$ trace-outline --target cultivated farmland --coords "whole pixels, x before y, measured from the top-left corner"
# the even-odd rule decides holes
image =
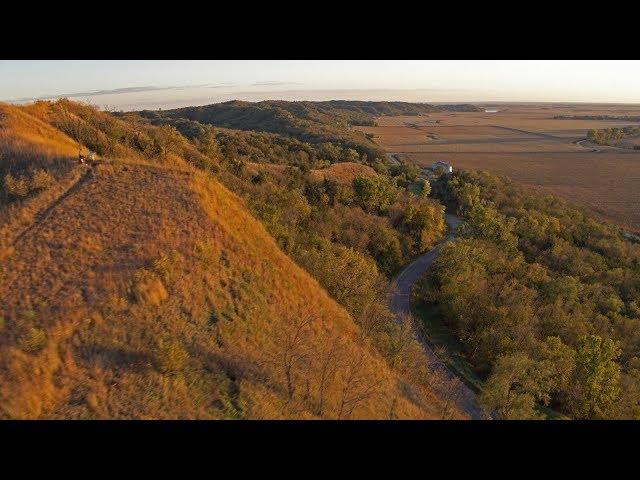
[[[531,104],[511,105],[484,105],[483,108],[497,112],[440,112],[418,116],[379,117],[375,127],[357,127],[363,132],[374,135],[373,139],[387,151],[412,160],[422,166],[428,166],[436,160],[443,160],[453,164],[455,168],[485,170],[507,175],[516,180],[561,196],[587,207],[598,215],[631,230],[640,231],[640,150],[592,145],[584,141],[589,130],[634,125],[639,122],[612,120],[587,120],[579,118],[559,119],[560,115],[578,117],[604,115],[613,116],[640,115],[640,106],[604,105],[535,105]]]

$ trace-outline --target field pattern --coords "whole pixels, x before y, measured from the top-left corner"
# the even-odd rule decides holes
[[[640,151],[594,145],[584,142],[588,130],[633,125],[638,123],[612,120],[557,119],[557,115],[638,115],[640,106],[590,105],[493,105],[485,107],[497,112],[441,112],[419,116],[379,117],[376,127],[359,127],[388,152],[409,158],[421,166],[428,166],[436,160],[445,160],[460,169],[489,170],[550,192],[587,207],[597,215],[632,231],[640,231]]]

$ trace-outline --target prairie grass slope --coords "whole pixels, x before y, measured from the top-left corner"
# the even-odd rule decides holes
[[[48,111],[3,106],[2,134],[65,166],[52,188],[16,205],[3,206],[3,227],[12,239],[3,246],[0,283],[0,418],[420,418],[436,418],[443,406],[431,392],[404,379],[371,347],[347,312],[326,294],[316,281],[281,252],[262,225],[249,214],[239,199],[208,174],[191,167],[183,158],[173,158],[155,165],[145,164],[123,146],[119,151],[130,158],[112,159],[91,167],[76,166],[70,159],[77,151],[73,141],[46,122]],[[13,122],[26,122],[30,135],[17,135]]]
[[[312,180],[319,181],[327,180],[335,182],[339,184],[348,185],[352,184],[353,180],[358,177],[375,177],[377,174],[374,169],[366,165],[350,162],[340,162],[332,165],[326,168],[313,170],[310,173]]]

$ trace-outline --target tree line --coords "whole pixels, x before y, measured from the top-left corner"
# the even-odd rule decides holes
[[[617,127],[601,129],[593,129],[588,131],[587,138],[591,142],[603,145],[614,145],[623,138],[630,137],[635,137],[640,135],[640,126],[629,126],[625,127]]]
[[[471,364],[486,381],[481,400],[488,410],[497,410],[502,418],[539,418],[539,405],[546,405],[574,418],[640,418],[640,246],[625,239],[620,228],[597,220],[563,200],[526,189],[502,177],[485,172],[456,172],[434,190],[464,218],[460,238],[446,245],[416,293],[417,301],[437,304],[460,341]]]

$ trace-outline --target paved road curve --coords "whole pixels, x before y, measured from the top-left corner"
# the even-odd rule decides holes
[[[460,225],[461,220],[453,215],[445,214],[445,220],[450,230],[449,234],[446,240],[418,258],[404,268],[396,278],[394,291],[390,299],[391,310],[397,315],[410,313],[410,296],[413,285],[429,267],[438,255],[443,244],[452,239],[455,234],[455,229]],[[461,381],[457,382],[456,403],[459,409],[474,419],[485,419],[486,417],[478,406],[476,394]],[[442,369],[443,373],[451,380],[458,377],[439,361],[432,349],[427,343],[423,342],[424,351],[433,364]]]

